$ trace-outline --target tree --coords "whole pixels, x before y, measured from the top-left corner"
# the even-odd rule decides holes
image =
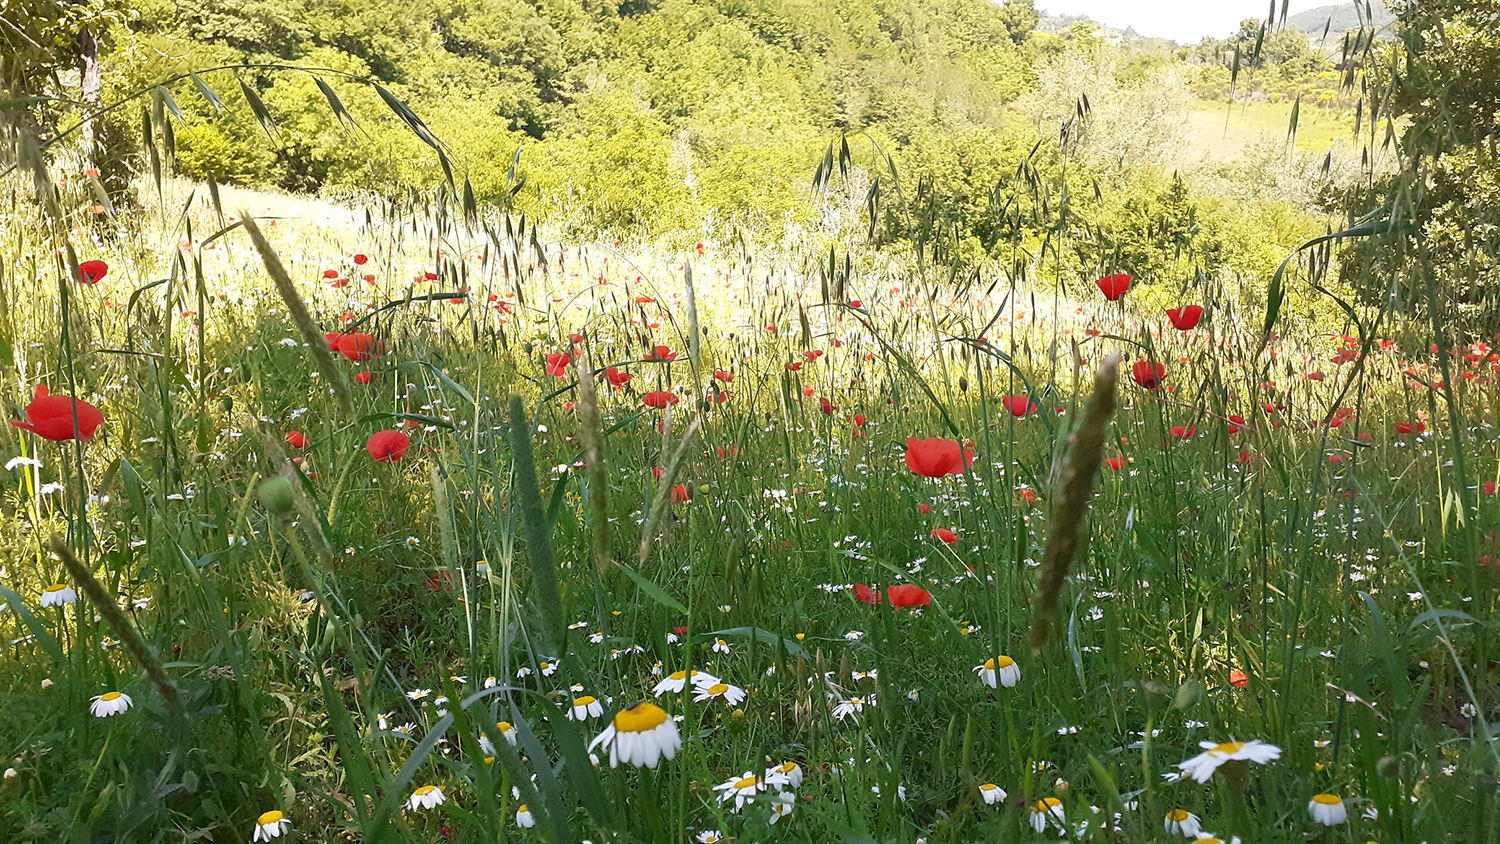
[[[1000,19],[1015,44],[1022,44],[1035,28],[1040,20],[1040,13],[1036,10],[1034,0],[1005,0],[1000,12]]]

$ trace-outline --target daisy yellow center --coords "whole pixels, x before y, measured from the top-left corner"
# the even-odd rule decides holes
[[[121,694],[117,692],[109,692],[101,695],[101,701],[110,702],[115,700],[121,697]]]
[[[992,783],[985,783],[980,786],[981,791],[992,791],[997,790],[998,786]]]
[[[546,670],[551,667],[551,663],[544,661],[540,663],[540,669]]]
[[[653,704],[644,702],[631,707],[624,709],[617,713],[614,719],[614,726],[618,732],[627,733],[638,733],[650,731],[663,724],[667,719],[667,713],[661,708]]]
[[[425,785],[415,789],[415,794],[419,796],[424,796],[434,791],[436,786]]]
[[[1167,819],[1175,823],[1179,823],[1188,819],[1189,813],[1185,810],[1177,809],[1168,812]]]
[[[1060,799],[1053,797],[1049,797],[1040,800],[1035,804],[1034,811],[1040,813],[1046,813],[1061,805]]]
[[[48,593],[60,592],[68,588],[65,584],[54,584],[48,587],[44,590]]]
[[[527,804],[521,804],[518,809],[518,814],[525,813],[529,811]]]
[[[1312,799],[1313,802],[1327,806],[1333,806],[1342,803],[1341,798],[1337,795],[1324,793],[1315,795]]]
[[[1002,655],[993,658],[986,661],[985,668],[990,670],[1005,669],[1014,665],[1014,660],[1007,656]]]
[[[274,824],[283,820],[284,816],[282,812],[273,810],[264,813],[259,816],[257,820],[257,824],[263,826]]]
[[[758,785],[758,778],[753,776],[738,780],[734,784],[734,788],[739,789],[753,788]]]
[[[723,683],[718,683],[711,686],[706,690],[709,695],[721,695],[728,691],[728,685]]]
[[[1216,837],[1210,837],[1208,838],[1201,838],[1194,842],[1194,844],[1223,844],[1222,840]]]
[[[1246,744],[1242,742],[1228,742],[1220,744],[1213,748],[1210,752],[1227,755],[1232,755],[1240,751]]]
[[[796,763],[792,762],[786,762],[776,768],[777,771],[783,774],[789,774],[797,769]]]
[[[592,696],[582,696],[574,700],[574,706],[588,706],[596,702],[596,698]]]
[[[501,721],[496,724],[497,730],[503,733],[510,732],[513,728],[512,724],[507,721]]]
[[[680,670],[672,673],[668,676],[670,680],[682,680],[686,678],[688,672]]]

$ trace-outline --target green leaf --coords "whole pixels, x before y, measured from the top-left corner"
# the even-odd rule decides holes
[[[622,564],[618,568],[640,588],[642,592],[658,603],[667,608],[684,615],[688,614],[688,609],[653,582],[629,566]]]
[[[56,640],[36,618],[19,595],[5,586],[0,586],[0,594],[26,628],[30,631],[44,651],[60,666],[65,660],[60,644]]]

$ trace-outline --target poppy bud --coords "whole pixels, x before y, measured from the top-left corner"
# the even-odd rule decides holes
[[[968,381],[966,376],[960,375],[958,382],[961,392],[967,392],[968,386]]]
[[[257,494],[259,499],[266,510],[276,515],[284,515],[290,512],[294,505],[294,489],[290,480],[284,477],[276,476],[263,481],[258,488]]]
[[[222,396],[221,403],[222,408],[225,413],[232,413],[233,411],[234,404],[232,396],[226,396]]]

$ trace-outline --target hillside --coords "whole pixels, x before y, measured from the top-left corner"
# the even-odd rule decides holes
[[[1327,26],[1329,39],[1336,39],[1349,30],[1357,28],[1362,25],[1362,11],[1357,10],[1355,3],[1346,3],[1323,6],[1288,17],[1287,22],[1314,38],[1320,38]],[[1374,24],[1383,27],[1393,22],[1395,17],[1382,2],[1370,5]]]

